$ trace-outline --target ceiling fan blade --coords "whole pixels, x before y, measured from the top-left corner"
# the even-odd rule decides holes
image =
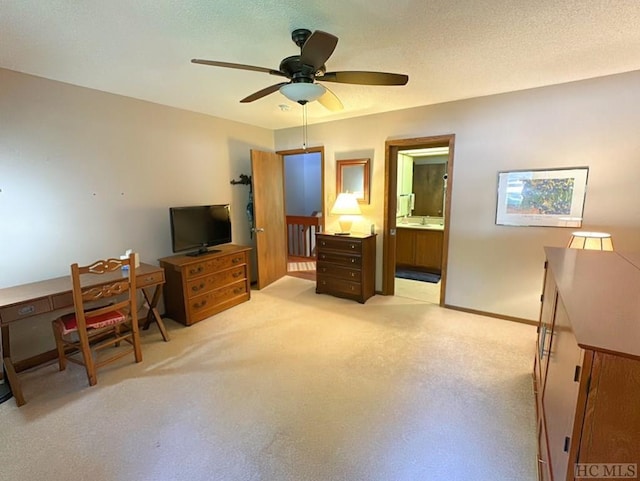
[[[338,40],[336,36],[322,31],[316,30],[308,37],[301,50],[300,61],[302,64],[312,66],[317,70],[324,65],[326,61],[332,54],[336,47]]]
[[[316,77],[316,80],[323,81],[352,84],[371,85],[393,86],[398,85],[406,85],[408,81],[408,75],[382,72],[352,71],[341,71],[339,72],[328,72],[321,76]]]
[[[344,109],[343,104],[335,94],[330,90],[325,86],[325,93],[317,99],[319,103],[329,110],[332,111],[339,111]]]
[[[242,103],[247,103],[252,102],[272,93],[278,91],[280,87],[289,83],[287,82],[283,82],[281,83],[275,84],[265,88],[250,95],[240,101]]]
[[[288,77],[285,73],[280,71],[261,67],[242,64],[215,61],[199,59],[192,59],[191,62],[193,63],[207,65],[211,66],[231,68],[245,70],[261,72],[279,76]]]

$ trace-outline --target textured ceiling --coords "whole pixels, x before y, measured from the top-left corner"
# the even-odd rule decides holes
[[[277,69],[282,58],[300,53],[289,35],[294,28],[322,29],[339,37],[337,48],[327,63],[328,70],[365,70],[407,73],[410,79],[405,87],[383,87],[330,84],[331,90],[343,101],[344,111],[331,113],[314,101],[308,108],[309,123],[320,122],[565,82],[640,69],[640,0],[312,0],[0,0],[0,67],[109,92],[274,129],[300,125],[302,109],[277,92],[250,104],[239,104],[241,98],[283,79],[268,74],[191,64],[189,59],[200,58],[247,64]]]

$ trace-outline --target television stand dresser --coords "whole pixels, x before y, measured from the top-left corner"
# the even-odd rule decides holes
[[[164,286],[164,297],[166,316],[188,326],[250,299],[249,247],[229,244],[219,246],[213,251],[198,256],[176,255],[159,259],[160,266],[165,270],[166,282]]]

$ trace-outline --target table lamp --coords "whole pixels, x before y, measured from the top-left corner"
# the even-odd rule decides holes
[[[613,251],[613,247],[611,235],[609,233],[595,232],[578,231],[573,233],[568,245],[569,248],[584,249],[592,250]]]
[[[352,216],[360,215],[361,211],[357,199],[354,194],[348,193],[340,193],[337,198],[330,212],[333,215],[341,215],[339,221],[341,232],[335,234],[340,235],[350,235],[350,233],[352,222]]]

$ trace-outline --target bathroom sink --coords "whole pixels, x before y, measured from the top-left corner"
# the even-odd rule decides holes
[[[397,227],[409,227],[413,228],[434,229],[444,229],[444,226],[441,224],[437,224],[429,223],[425,224],[412,222],[407,222],[409,223],[403,223],[397,224]]]

